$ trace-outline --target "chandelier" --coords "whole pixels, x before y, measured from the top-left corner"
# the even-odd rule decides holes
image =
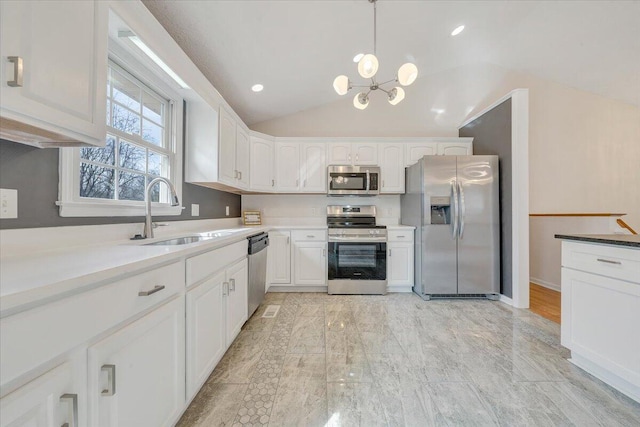
[[[369,94],[373,91],[380,90],[386,93],[388,101],[391,105],[396,105],[404,99],[405,95],[404,89],[400,86],[408,86],[416,80],[418,72],[416,65],[412,63],[405,63],[399,68],[395,78],[381,83],[376,80],[376,76],[379,66],[378,60],[376,56],[376,35],[377,25],[376,0],[367,0],[374,6],[374,47],[373,54],[364,54],[358,62],[358,72],[360,76],[366,79],[371,79],[370,84],[358,85],[354,85],[346,75],[340,75],[334,79],[333,86],[336,92],[340,95],[346,95],[351,88],[369,88],[356,94],[353,100],[353,105],[360,110],[364,110],[369,105]],[[401,84],[386,91],[382,86],[394,82]]]

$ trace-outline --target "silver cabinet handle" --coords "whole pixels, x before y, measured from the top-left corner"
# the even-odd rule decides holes
[[[7,56],[8,61],[14,64],[14,79],[7,81],[7,85],[11,87],[23,87],[23,59],[18,56]]]
[[[101,395],[104,396],[113,396],[116,392],[116,366],[112,364],[106,364],[101,367],[101,371],[106,371],[108,375],[108,383],[106,389],[102,390]]]
[[[149,296],[162,290],[166,288],[165,287],[164,285],[156,285],[152,290],[146,291],[140,291],[138,294],[138,296]]]
[[[287,245],[291,244],[290,243],[290,238],[291,237],[287,236]]]
[[[382,188],[385,188],[385,180],[382,180]]]
[[[323,249],[322,256],[325,257],[326,257],[326,249]]]
[[[272,179],[272,187],[276,186],[275,185],[275,180]]]
[[[70,402],[71,406],[72,415],[71,420],[72,418],[72,424],[66,423],[63,424],[62,427],[78,427],[78,394],[64,394],[60,397],[60,401],[63,402],[68,400]]]
[[[229,280],[230,287],[230,291],[234,291],[235,293],[235,278],[233,278]]]
[[[388,252],[389,256],[390,258],[392,255],[392,251],[390,248]]]
[[[228,296],[229,294],[229,283],[227,282],[223,282],[223,296]]]
[[[407,236],[402,235],[398,235],[395,237],[400,238],[404,238]]]
[[[315,235],[308,235],[305,237],[310,238],[315,238]]]
[[[238,179],[241,180],[242,180],[242,171],[239,171],[238,174],[239,175]]]
[[[623,264],[619,261],[616,261],[599,258],[597,258],[597,261],[605,263],[612,264],[620,265]]]

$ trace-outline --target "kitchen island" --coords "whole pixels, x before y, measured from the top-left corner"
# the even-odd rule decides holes
[[[571,362],[634,399],[640,402],[640,235],[555,235],[562,241],[562,303],[561,344],[571,350]]]

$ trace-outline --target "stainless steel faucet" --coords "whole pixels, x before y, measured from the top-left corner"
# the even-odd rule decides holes
[[[171,195],[171,206],[178,206],[180,203],[174,186],[171,181],[163,177],[157,177],[149,182],[145,190],[145,198],[146,204],[145,217],[145,224],[143,232],[142,238],[154,238],[151,210],[151,201],[150,192],[152,188],[156,183],[160,182],[164,182],[168,187],[170,191]]]

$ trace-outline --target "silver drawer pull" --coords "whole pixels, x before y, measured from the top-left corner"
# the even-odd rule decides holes
[[[308,235],[305,237],[310,238],[315,238],[315,235]]]
[[[230,289],[230,291],[234,291],[235,293],[235,278],[231,278],[229,281]]]
[[[23,87],[23,59],[18,56],[8,56],[7,58],[9,62],[13,63],[14,67],[14,79],[7,81],[7,85],[11,87]]]
[[[101,367],[101,371],[106,371],[108,375],[108,382],[107,389],[102,390],[101,395],[104,396],[113,396],[116,392],[116,366],[112,364],[106,364]]]
[[[398,235],[395,237],[400,238],[404,238],[407,236],[402,235]]]
[[[159,286],[155,286],[152,290],[146,291],[141,291],[137,294],[140,296],[149,296],[162,290],[166,288],[165,287],[164,285],[157,285]]]
[[[78,394],[64,394],[60,397],[60,401],[63,402],[66,400],[69,400],[71,404],[72,416],[72,424],[66,423],[63,424],[62,427],[78,427]]]
[[[620,265],[623,264],[619,261],[615,261],[599,258],[597,258],[597,261],[605,263],[612,264]]]

